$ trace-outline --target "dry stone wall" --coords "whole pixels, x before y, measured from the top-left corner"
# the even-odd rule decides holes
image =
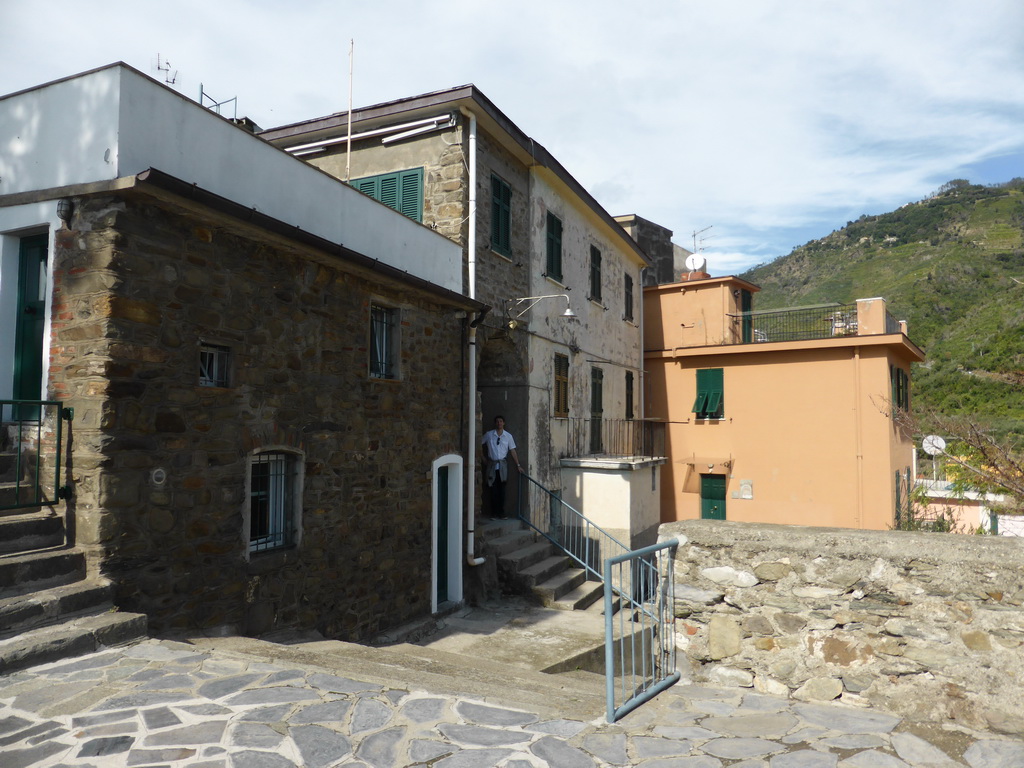
[[[1024,546],[1023,539],[748,524],[719,521],[693,520],[662,525],[660,539],[679,538],[675,561],[675,605],[677,645],[684,676],[725,686],[738,686],[806,701],[840,700],[853,705],[877,706],[918,721],[948,722],[1024,735]]]

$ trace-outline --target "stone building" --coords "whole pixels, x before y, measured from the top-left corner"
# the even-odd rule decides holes
[[[661,461],[650,423],[643,421],[645,384],[641,347],[642,320],[640,300],[642,276],[651,261],[633,238],[542,145],[524,133],[475,86],[467,85],[353,110],[352,114],[340,113],[263,131],[262,137],[454,240],[464,251],[464,292],[493,307],[470,339],[470,371],[476,377],[484,429],[501,413],[515,437],[527,472],[535,481],[634,546],[653,542],[658,521],[658,467]],[[543,518],[546,501],[534,499],[521,505]],[[466,495],[473,500],[480,492],[471,471]]]
[[[439,602],[461,599],[461,493],[466,452],[464,354],[469,320],[487,308],[464,295],[460,250],[453,242],[355,191],[121,63],[0,98],[0,139],[8,149],[0,158],[0,326],[18,329],[16,347],[7,333],[0,342],[0,397],[54,400],[75,410],[65,441],[68,499],[55,507],[66,516],[69,543],[87,551],[91,571],[114,581],[118,606],[148,614],[153,630],[203,628],[258,633],[279,627],[311,627],[341,639],[361,639],[435,610]],[[26,326],[16,318],[30,304],[42,322]]]

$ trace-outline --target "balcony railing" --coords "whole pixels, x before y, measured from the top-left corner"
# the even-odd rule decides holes
[[[665,456],[665,426],[664,422],[639,419],[606,419],[571,417],[552,421],[552,430],[565,429],[559,458],[577,458],[588,457],[641,459]]]
[[[742,343],[786,342],[856,335],[858,331],[858,316],[857,305],[835,303],[804,308],[772,311],[752,311],[738,314],[741,325]]]

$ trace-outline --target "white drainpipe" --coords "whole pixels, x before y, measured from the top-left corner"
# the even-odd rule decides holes
[[[467,526],[466,560],[469,565],[478,566],[485,562],[485,558],[475,556],[475,471],[477,448],[476,419],[476,338],[477,328],[471,321],[468,331],[468,421],[466,494]],[[469,164],[468,261],[468,289],[470,299],[476,299],[476,217],[477,175],[476,158],[477,122],[475,114],[463,107],[459,110],[469,118]],[[476,320],[482,319],[483,315],[479,315]]]

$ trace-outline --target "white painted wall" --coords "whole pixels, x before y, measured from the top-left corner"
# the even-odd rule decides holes
[[[369,198],[324,173],[292,157],[165,86],[125,66],[115,65],[98,71],[0,99],[0,195],[132,176],[152,167],[370,257],[456,292],[462,291],[461,251],[458,245]]]
[[[604,462],[581,459],[568,462],[561,470],[563,479],[562,499],[624,544],[634,549],[654,543],[660,519],[660,492],[661,460],[651,460],[628,463]]]

